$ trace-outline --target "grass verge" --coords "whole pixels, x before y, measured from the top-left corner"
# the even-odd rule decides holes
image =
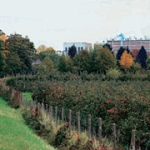
[[[46,141],[43,140],[36,136],[30,128],[26,126],[24,119],[22,118],[20,110],[13,109],[8,106],[7,102],[0,98],[0,150],[54,150],[54,148],[47,144]]]

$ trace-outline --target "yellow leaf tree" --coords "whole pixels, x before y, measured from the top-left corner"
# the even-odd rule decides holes
[[[38,72],[41,74],[45,74],[53,71],[54,69],[54,64],[52,60],[51,60],[47,57],[45,57],[41,64],[39,64],[38,68]]]
[[[131,65],[132,67],[133,62],[133,58],[130,53],[129,53],[125,50],[122,55],[120,60],[120,64],[123,69],[125,70],[130,69]]]
[[[39,54],[41,52],[46,51],[47,47],[45,45],[41,45],[36,49],[36,53]]]
[[[46,47],[45,45],[41,45],[36,49],[36,53],[39,54],[41,52],[43,52],[49,50],[54,51],[52,52],[56,53],[53,47]]]
[[[2,43],[2,49],[1,47],[3,57],[6,58],[6,57],[10,52],[8,49],[8,44],[10,44],[6,41],[7,39],[7,38],[5,34],[6,33],[2,33],[1,35],[0,33],[0,40]]]
[[[56,52],[53,47],[49,47],[45,50],[47,51],[48,50],[52,51],[52,53],[56,53]]]
[[[7,38],[5,34],[4,33],[0,35],[0,41],[1,39],[4,43],[5,42]]]

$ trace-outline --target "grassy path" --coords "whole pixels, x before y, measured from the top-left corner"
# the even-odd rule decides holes
[[[21,115],[20,110],[16,110],[9,107],[5,101],[1,98],[0,99],[0,150],[55,150],[43,140],[36,136],[30,128],[29,130],[29,127],[25,125],[25,123]]]

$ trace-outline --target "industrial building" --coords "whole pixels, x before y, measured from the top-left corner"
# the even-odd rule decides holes
[[[132,39],[126,39],[122,41],[121,40],[117,40],[111,39],[113,40],[108,40],[107,43],[111,45],[113,49],[114,52],[117,52],[119,49],[121,45],[121,41],[122,42],[122,46],[124,47],[128,47],[131,51],[138,50],[140,50],[141,46],[145,46],[144,47],[148,54],[150,53],[150,40],[148,39],[143,39],[142,38],[138,39],[130,40]]]

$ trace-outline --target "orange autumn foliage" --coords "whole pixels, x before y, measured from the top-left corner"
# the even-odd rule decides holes
[[[132,66],[133,62],[133,58],[130,53],[129,53],[125,50],[122,55],[121,57],[120,64],[122,68],[126,70],[130,68]]]
[[[1,34],[3,35],[0,35],[0,41],[1,39],[4,43],[6,40],[7,39],[5,34]]]

